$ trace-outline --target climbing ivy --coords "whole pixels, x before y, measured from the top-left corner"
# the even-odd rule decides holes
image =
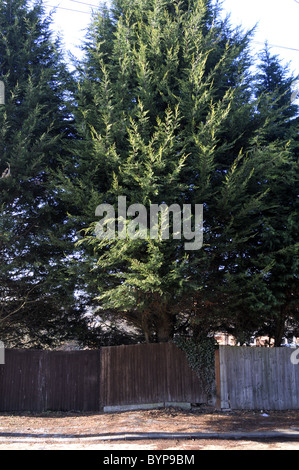
[[[216,344],[214,338],[205,338],[197,339],[180,337],[175,339],[174,342],[178,348],[184,351],[187,357],[190,366],[202,383],[205,392],[210,396],[213,394],[215,387],[215,354]]]

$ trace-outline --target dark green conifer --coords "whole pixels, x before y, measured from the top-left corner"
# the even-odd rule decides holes
[[[74,151],[74,165],[68,169],[68,178],[61,177],[66,197],[75,203],[70,211],[79,228],[90,226],[87,239],[90,243],[85,252],[86,256],[90,247],[96,250],[89,258],[94,280],[88,284],[99,287],[101,312],[113,312],[142,329],[148,341],[167,341],[186,324],[190,330],[192,315],[197,317],[197,307],[209,299],[211,286],[219,290],[224,282],[220,267],[225,264],[232,246],[234,251],[254,235],[255,222],[248,225],[248,213],[260,210],[260,198],[264,189],[258,186],[259,173],[252,178],[257,155],[251,141],[257,126],[249,83],[248,68],[250,64],[247,49],[249,35],[230,29],[228,22],[219,20],[218,9],[210,1],[179,2],[159,1],[128,1],[113,2],[111,12],[105,9],[95,16],[85,48],[86,55],[80,71],[75,117],[78,137]],[[170,240],[151,239],[99,241],[94,236],[95,208],[104,202],[116,206],[118,196],[127,196],[127,206],[136,203],[143,204],[149,212],[150,204],[178,204],[182,209],[184,204],[204,204],[205,244],[202,250],[186,252],[183,240],[178,240],[172,235]],[[265,171],[265,161],[259,164],[260,172]],[[230,245],[233,235],[238,245]]]
[[[66,92],[70,78],[62,58],[61,46],[58,41],[52,39],[50,27],[51,19],[46,17],[40,1],[30,8],[26,0],[0,0],[0,80],[5,84],[5,104],[0,106],[0,331],[0,337],[7,345],[22,346],[39,346],[52,344],[68,334],[71,322],[77,315],[74,299],[74,280],[65,272],[73,249],[73,241],[63,228],[67,212],[56,197],[56,189],[52,184],[52,173],[56,171],[61,159],[66,158],[66,142],[70,135],[69,117]]]

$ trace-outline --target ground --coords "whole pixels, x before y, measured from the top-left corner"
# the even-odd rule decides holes
[[[174,408],[156,410],[138,411],[130,411],[118,413],[92,413],[48,412],[39,414],[35,413],[0,413],[0,450],[62,450],[66,449],[73,450],[185,450],[193,451],[208,450],[299,450],[299,440],[293,440],[277,439],[273,440],[257,439],[253,440],[217,439],[144,439],[138,434],[138,440],[130,440],[129,435],[133,433],[222,433],[259,432],[263,433],[272,431],[285,432],[299,432],[299,411],[269,412],[264,410],[250,411],[237,411],[221,412],[211,409],[193,409],[188,411]]]

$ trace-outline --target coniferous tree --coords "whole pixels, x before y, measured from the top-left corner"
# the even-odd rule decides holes
[[[255,90],[255,94],[259,101],[258,109],[261,119],[261,124],[267,124],[263,125],[266,141],[274,141],[278,139],[293,139],[293,144],[297,143],[298,148],[298,107],[292,99],[292,84],[299,80],[291,72],[288,66],[283,66],[280,61],[278,56],[272,55],[268,45],[266,44],[264,49],[260,55],[260,62],[258,65],[258,72],[256,77]]]
[[[60,158],[67,158],[66,142],[70,135],[69,115],[66,92],[70,78],[62,59],[60,42],[53,40],[50,28],[51,20],[45,16],[42,5],[39,1],[31,8],[26,0],[0,0],[0,80],[5,84],[5,104],[0,106],[0,177],[0,234],[0,337],[7,345],[20,346],[40,346],[52,344],[68,334],[73,320],[77,320],[79,314],[74,297],[75,283],[67,268],[73,249],[72,236],[64,231],[64,223],[66,216],[65,208],[58,201],[55,188],[52,184],[52,172],[56,171]]]
[[[255,127],[254,106],[248,103],[251,91],[248,85],[248,68],[250,64],[247,51],[248,36],[231,30],[227,22],[219,21],[218,10],[210,1],[178,2],[145,0],[141,2],[119,1],[113,3],[110,13],[106,8],[94,17],[86,47],[86,58],[80,70],[79,88],[77,96],[76,125],[79,136],[74,151],[74,163],[62,174],[61,195],[74,203],[69,210],[79,229],[90,225],[94,231],[95,208],[104,202],[116,206],[118,196],[126,196],[128,205],[141,203],[149,210],[151,204],[205,205],[206,249],[187,252],[183,240],[177,240],[172,233],[169,240],[137,239],[97,240],[92,234],[87,239],[96,253],[90,252],[90,263],[93,267],[91,285],[99,288],[101,311],[118,314],[143,330],[147,341],[164,341],[170,339],[194,313],[195,297],[219,276],[219,264],[225,256],[223,249],[232,231],[224,225],[230,223],[232,213],[243,220],[245,211],[240,204],[234,207],[237,192],[233,185],[240,184],[239,193],[243,194],[248,184],[252,162],[242,164],[241,150],[244,145],[248,147]],[[256,184],[247,201],[247,211],[257,210],[261,188]],[[251,236],[251,224],[244,229],[243,238]],[[241,179],[237,182],[237,173]]]
[[[257,310],[262,316],[258,330],[274,339],[276,347],[280,345],[284,334],[291,334],[298,329],[298,307],[299,293],[298,274],[299,260],[298,229],[299,225],[298,194],[299,185],[298,180],[298,130],[299,108],[292,100],[292,84],[299,78],[292,75],[288,67],[282,65],[277,56],[272,56],[267,45],[261,55],[260,70],[257,76],[256,94],[260,103],[259,110],[261,118],[264,122],[263,131],[265,142],[285,142],[288,147],[289,157],[273,179],[272,188],[269,194],[269,209],[264,219],[259,239],[262,249],[258,248],[256,252],[259,260],[258,265],[265,264],[266,259],[270,267],[263,280],[261,292],[257,306]],[[257,286],[254,291],[259,292]]]
[[[293,139],[290,146],[283,135],[275,139],[269,136],[272,123],[280,118],[274,104],[270,110],[263,100],[260,87],[255,98],[255,83],[250,71],[251,62],[247,49],[251,35],[231,28],[227,20],[220,20],[218,6],[209,1],[118,0],[113,2],[111,10],[105,8],[95,15],[85,47],[85,59],[79,68],[78,89],[74,111],[77,136],[72,150],[73,160],[67,162],[60,174],[59,196],[67,206],[70,216],[68,222],[73,228],[81,229],[79,271],[82,275],[82,286],[98,297],[101,317],[118,317],[140,328],[148,341],[168,341],[176,333],[206,335],[222,327],[245,340],[271,318],[271,292],[267,283],[274,261],[273,256],[263,250],[263,239],[269,231],[268,226],[280,200],[277,190],[285,170],[294,183]],[[152,204],[204,205],[204,246],[197,250],[186,250],[184,238],[178,240],[173,232],[168,240],[132,237],[98,240],[95,235],[97,224],[95,209],[102,204],[113,205],[117,214],[118,196],[125,196],[127,205],[144,204],[148,214]],[[274,220],[276,228],[285,216],[281,211]],[[283,117],[286,128],[289,115],[287,110]],[[293,205],[293,192],[288,198]]]
[[[283,336],[298,332],[298,239],[297,235],[299,223],[298,216],[298,108],[291,100],[292,91],[291,85],[296,79],[289,71],[287,67],[283,67],[276,56],[271,56],[267,45],[261,56],[261,62],[254,86],[254,91],[257,98],[257,119],[260,124],[260,141],[264,148],[268,146],[267,167],[257,184],[267,186],[268,192],[264,200],[266,209],[259,214],[259,225],[254,238],[247,245],[246,250],[242,255],[238,254],[240,261],[236,262],[234,276],[231,271],[227,277],[227,283],[224,287],[221,299],[226,298],[230,315],[227,315],[226,328],[242,342],[248,342],[251,336],[266,335],[273,339],[276,346],[280,346]],[[223,304],[219,303],[216,307],[224,311]],[[258,158],[262,163],[264,150]]]

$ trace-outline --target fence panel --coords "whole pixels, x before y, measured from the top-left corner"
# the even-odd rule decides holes
[[[43,371],[45,355],[43,351],[9,350],[5,350],[5,364],[0,366],[0,411],[24,411],[28,410],[41,411],[44,409],[45,390],[45,383],[41,371]]]
[[[292,363],[291,356],[295,349],[287,348],[265,348],[220,346],[219,356],[220,370],[219,393],[221,397],[221,408],[242,409],[255,409],[278,410],[299,409],[299,366]]]
[[[6,350],[5,357],[5,365],[0,365],[0,411],[44,411],[48,410],[63,411],[77,410],[82,411],[99,411],[100,396],[99,383],[100,351],[79,351],[55,352],[32,350]]]
[[[108,406],[114,406],[162,403],[206,403],[207,399],[200,382],[196,375],[190,368],[185,354],[172,343],[148,344],[108,347],[93,351],[50,351],[28,350],[6,350],[5,365],[0,365],[0,411],[35,411],[39,412],[48,410],[57,411],[98,411]]]
[[[163,343],[159,344],[145,344],[109,347],[102,348],[101,381],[102,406],[115,406],[173,402],[206,403],[207,399],[199,380],[188,364],[185,354],[172,343]]]
[[[72,410],[87,411],[98,411],[100,406],[100,390],[99,385],[100,353],[99,349],[94,351],[56,351],[47,353],[47,363],[45,368],[47,397],[46,402],[46,409],[64,411]]]

